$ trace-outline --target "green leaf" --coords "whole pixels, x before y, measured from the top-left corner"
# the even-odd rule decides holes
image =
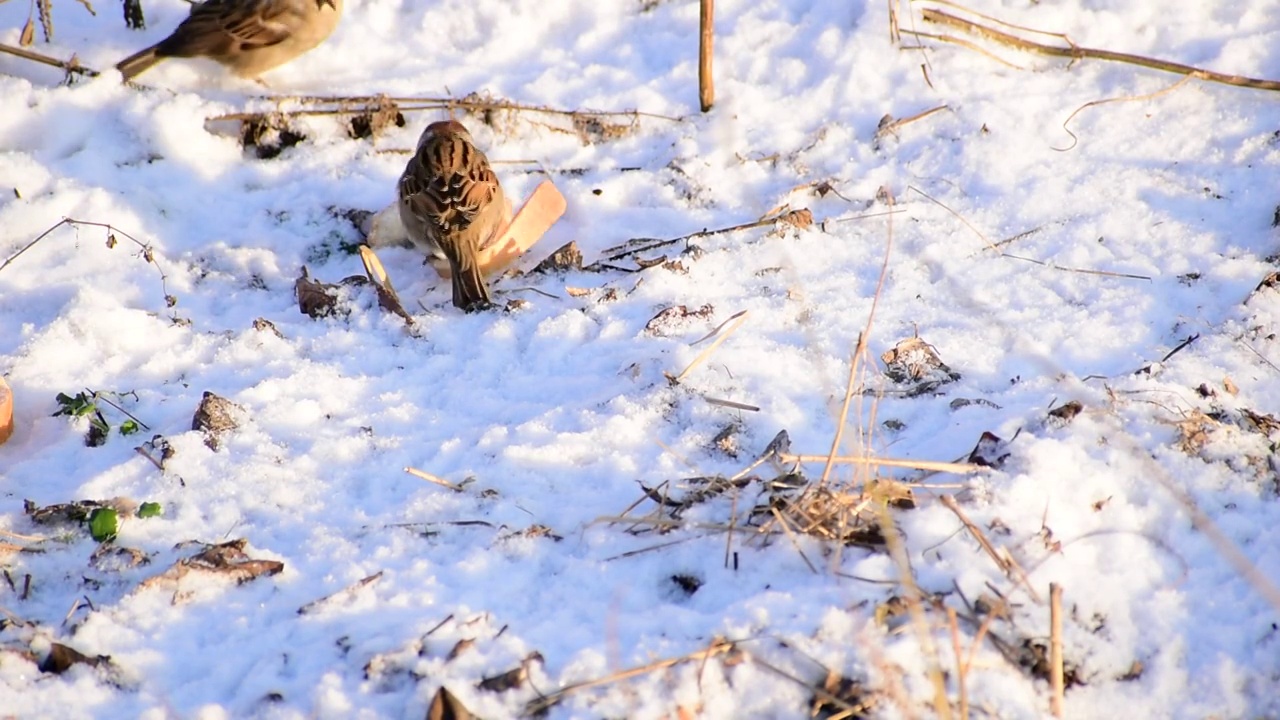
[[[93,511],[89,518],[89,524],[91,535],[96,542],[104,542],[115,538],[118,532],[118,515],[116,510],[111,508],[98,508]]]
[[[140,427],[137,422],[132,419],[125,419],[118,428],[121,435],[130,435],[140,431]]]
[[[139,518],[148,518],[161,516],[163,513],[163,507],[160,503],[154,502],[143,502],[136,513]]]

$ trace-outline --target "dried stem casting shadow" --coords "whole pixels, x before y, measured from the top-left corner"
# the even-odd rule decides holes
[[[614,118],[627,118],[637,124],[640,117],[683,123],[684,118],[632,110],[604,111],[577,109],[568,110],[521,103],[501,98],[488,98],[473,94],[462,98],[419,96],[413,97],[367,96],[312,96],[258,97],[253,100],[268,100],[277,103],[277,109],[269,111],[228,113],[208,118],[206,122],[231,121],[255,121],[274,114],[290,117],[309,116],[374,116],[385,107],[394,106],[399,114],[422,111],[447,111],[451,117],[459,109],[479,114],[483,123],[492,124],[494,114],[500,112],[528,113],[568,117],[579,127],[589,127],[591,119]],[[305,107],[286,109],[279,107],[287,103],[296,103]]]
[[[1050,149],[1060,152],[1067,152],[1075,148],[1079,141],[1078,136],[1069,129],[1068,125],[1075,116],[1087,108],[1117,102],[1137,101],[1153,99],[1176,90],[1192,79],[1193,75],[1188,75],[1179,80],[1174,84],[1155,92],[1142,95],[1126,96],[1093,101],[1084,104],[1071,113],[1062,124],[1062,128],[1072,139],[1071,144],[1063,149],[1051,145]]]
[[[1069,46],[1049,45],[1033,41],[932,8],[924,8],[921,15],[923,20],[955,28],[997,43],[1025,51],[1074,60],[1093,59],[1130,64],[1232,86],[1271,91],[1280,91],[1280,81],[1225,74],[1146,56],[1078,46],[1064,34],[1033,31],[1038,33],[1062,38]],[[1008,27],[1028,29],[988,18]],[[951,3],[945,3],[957,7],[962,7]]]
[[[150,244],[144,243],[128,233],[118,229],[111,224],[64,218],[9,256],[0,266],[1,272],[23,254],[59,228],[66,225],[96,227],[107,230],[106,246],[112,250],[118,243],[117,233],[133,243],[140,249],[139,255],[149,264],[153,265],[159,274],[166,307],[174,307],[178,301],[167,289],[167,276],[156,259],[154,250]]]
[[[618,672],[602,678],[569,685],[557,691],[531,701],[525,708],[525,715],[536,716],[545,712],[557,704],[568,695],[587,689],[614,683],[649,673],[670,668],[679,664],[692,661],[704,661],[734,651],[736,647],[734,642],[716,638],[708,648],[683,656],[656,661],[650,664]]]
[[[768,215],[755,221],[717,229],[705,229],[672,239],[636,238],[605,250],[603,260],[585,269],[592,269],[606,263],[698,238],[707,237],[748,229],[775,225],[782,223],[799,228],[805,228],[813,224],[812,212],[802,208],[793,210],[788,209],[773,215]]]
[[[899,129],[909,124],[926,118],[939,112],[950,109],[948,105],[943,105],[900,119],[895,118],[890,114],[884,115],[879,123],[874,137],[877,141],[891,134],[896,136]]]
[[[27,60],[54,67],[64,70],[67,74],[68,79],[75,75],[83,75],[89,77],[95,77],[99,75],[98,71],[82,66],[74,54],[70,60],[62,60],[26,49],[5,44],[0,44],[0,51]]]

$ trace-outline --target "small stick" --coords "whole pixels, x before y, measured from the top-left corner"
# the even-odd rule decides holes
[[[463,492],[465,486],[453,483],[437,476],[415,468],[407,466],[403,471],[419,478],[442,486],[457,492]]]
[[[1050,648],[1050,679],[1052,692],[1051,699],[1051,712],[1056,717],[1061,719],[1064,715],[1064,675],[1062,645],[1062,587],[1056,583],[1050,583],[1050,607],[1051,625]]]
[[[712,74],[713,48],[714,41],[713,28],[714,0],[700,0],[700,32],[699,55],[699,95],[701,111],[705,113],[709,112],[714,104],[714,82]]]

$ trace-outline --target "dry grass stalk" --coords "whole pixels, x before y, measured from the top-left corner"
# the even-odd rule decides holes
[[[159,274],[166,307],[172,307],[177,304],[177,298],[169,293],[167,287],[167,276],[156,259],[154,249],[148,244],[140,241],[128,233],[116,228],[112,224],[63,218],[9,256],[0,266],[1,272],[14,262],[23,254],[61,227],[69,225],[103,228],[107,231],[106,245],[110,250],[118,244],[117,234],[127,239],[139,248],[139,255],[149,264],[154,266]]]
[[[426,472],[413,467],[406,466],[403,471],[424,480],[428,481],[457,492],[463,492],[465,488],[464,485],[456,484],[432,474]]]
[[[828,462],[839,464],[846,464],[914,469],[933,472],[944,472],[962,474],[980,472],[990,469],[976,464],[924,460],[902,459],[855,455],[808,455],[787,453],[777,455],[778,459],[783,462],[805,463]]]
[[[1038,32],[1063,38],[1068,46],[1049,45],[1033,41],[932,8],[924,8],[921,15],[923,20],[955,28],[997,43],[1025,51],[1074,60],[1093,59],[1124,63],[1197,78],[1211,82],[1267,91],[1280,91],[1280,81],[1225,74],[1146,56],[1078,46],[1063,34]]]
[[[736,645],[732,642],[721,639],[713,642],[708,648],[679,657],[663,659],[646,665],[617,672],[605,677],[573,684],[532,701],[526,706],[525,711],[528,715],[537,715],[551,708],[567,696],[578,691],[610,684],[653,672],[666,669],[689,661],[701,661],[730,652]]]
[[[1031,585],[1020,565],[1007,553],[1002,553],[996,550],[983,531],[968,518],[952,497],[944,495],[939,499],[943,505],[952,511],[988,555],[1006,575],[1010,580],[1021,583],[1028,595],[1038,604],[1042,603],[1041,598]]]
[[[946,691],[946,683],[939,651],[934,641],[932,630],[927,619],[923,600],[924,594],[916,584],[906,548],[886,503],[881,503],[878,509],[880,524],[890,556],[898,570],[900,582],[904,590],[903,597],[906,603],[918,644],[926,659],[927,673],[934,690],[933,701],[935,714],[941,720],[950,720],[952,716],[951,707]]]
[[[807,557],[800,545],[796,534],[784,517],[777,509],[770,507],[771,512],[783,529],[785,533],[804,562],[814,574],[818,574],[818,570],[814,565]]]
[[[806,218],[811,222],[812,216],[809,210],[801,208],[797,210],[785,210],[776,214],[771,214],[754,221],[716,229],[696,231],[676,238],[669,239],[637,238],[607,249],[603,253],[603,262],[610,262],[698,238],[707,237],[749,229],[776,225],[782,223],[798,226],[803,225]]]
[[[0,51],[9,54],[31,61],[58,68],[67,72],[69,76],[73,74],[84,75],[90,77],[95,77],[99,75],[98,71],[81,66],[78,60],[74,55],[70,60],[65,61],[26,49],[5,44],[0,44]]]
[[[1062,124],[1063,129],[1073,140],[1067,148],[1050,147],[1055,151],[1064,152],[1069,151],[1078,145],[1078,136],[1068,128],[1069,122],[1078,114],[1087,108],[1117,102],[1140,101],[1154,99],[1178,89],[1192,79],[1192,76],[1186,76],[1173,84],[1159,91],[1142,95],[1117,97],[1093,101],[1084,104],[1071,113]]]
[[[909,124],[926,118],[941,111],[950,109],[948,105],[941,105],[905,118],[895,119],[889,114],[883,117],[874,137],[878,139],[890,134],[896,134],[897,130]]]
[[[1050,671],[1051,697],[1051,711],[1054,716],[1061,719],[1064,715],[1064,667],[1062,647],[1062,587],[1056,583],[1050,583],[1050,619],[1051,623],[1049,667]]]
[[[700,32],[699,55],[699,92],[700,108],[703,113],[709,112],[713,108],[715,93],[712,69],[713,61],[714,29],[714,0],[700,0]]]
[[[365,577],[355,583],[329,595],[307,603],[299,608],[297,614],[302,615],[309,614],[341,597],[352,597],[359,590],[380,580],[383,576],[384,570]]]
[[[695,368],[707,359],[724,341],[741,327],[747,316],[747,311],[743,310],[733,315],[705,337],[690,344],[695,345],[718,333],[720,333],[718,337],[692,361],[686,367],[675,379],[677,383],[681,381]],[[719,332],[727,324],[736,320],[724,333]]]
[[[956,679],[958,690],[959,714],[960,720],[968,720],[970,715],[967,688],[967,673],[970,665],[964,660],[956,612],[954,608],[948,607],[946,611],[956,665]]]

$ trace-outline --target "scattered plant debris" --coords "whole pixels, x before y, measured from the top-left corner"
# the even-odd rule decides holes
[[[998,436],[988,431],[984,431],[976,445],[968,457],[967,462],[977,465],[999,469],[1011,454],[1007,451],[1008,443]]]
[[[500,693],[519,688],[527,681],[530,665],[535,662],[540,663],[544,662],[542,655],[535,650],[527,656],[518,667],[495,676],[482,679],[476,686],[481,690]]]
[[[106,443],[112,428],[99,406],[99,402],[106,403],[128,416],[116,428],[120,435],[127,436],[138,432],[147,427],[117,404],[106,397],[104,393],[87,390],[72,396],[60,392],[55,398],[60,407],[52,416],[67,416],[73,418],[88,417],[89,427],[85,437],[85,444],[90,447],[99,447]],[[136,400],[136,393],[123,393],[134,395]]]
[[[571,241],[556,250],[535,267],[531,272],[547,274],[583,270],[583,256],[575,241]]]
[[[139,590],[160,586],[171,587],[176,591],[182,578],[191,573],[229,578],[239,585],[263,576],[275,575],[283,571],[285,565],[280,561],[251,559],[244,551],[248,541],[243,538],[215,545],[206,545],[202,551],[191,557],[178,561],[163,573],[145,581],[139,586]],[[175,593],[174,603],[182,600],[187,596]]]
[[[405,127],[406,120],[397,103],[384,95],[375,102],[367,105],[349,119],[347,128],[349,136],[353,139],[375,139],[390,127]]]
[[[224,435],[238,428],[246,414],[242,407],[209,391],[205,391],[201,402],[193,416],[192,430],[205,433],[205,445],[216,452],[220,447]]]
[[[94,668],[111,662],[110,656],[101,655],[90,657],[67,645],[54,642],[50,646],[49,651],[40,662],[38,667],[41,672],[55,674],[61,674],[77,664],[84,664]]]
[[[257,159],[265,160],[277,157],[285,150],[299,144],[307,139],[306,135],[291,127],[288,117],[282,113],[268,113],[241,120],[241,129],[240,138],[242,146],[247,150],[251,150]]]
[[[1049,411],[1048,417],[1051,422],[1056,421],[1057,426],[1064,426],[1070,423],[1083,409],[1083,405],[1078,401],[1072,400]]]
[[[295,283],[295,295],[298,301],[300,312],[316,319],[329,316],[335,309],[338,299],[337,291],[339,286],[314,280],[310,276],[307,267],[303,265],[299,276]]]
[[[442,686],[436,693],[431,702],[426,716],[427,720],[474,720],[476,716],[469,711],[452,693]]]
[[[714,307],[710,304],[705,304],[699,308],[692,310],[686,305],[671,306],[661,311],[647,322],[645,326],[645,333],[651,336],[667,337],[682,328],[688,325],[691,319],[708,319],[714,314]]]
[[[962,376],[950,368],[943,362],[934,348],[917,336],[902,340],[891,349],[882,354],[880,359],[886,366],[885,375],[895,383],[913,385],[906,394],[911,397],[932,392],[941,386],[959,380]]]

